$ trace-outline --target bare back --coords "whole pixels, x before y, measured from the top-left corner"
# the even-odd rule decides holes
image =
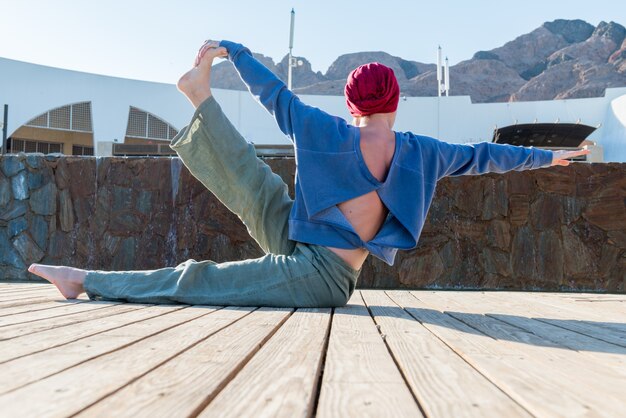
[[[388,214],[388,210],[380,199],[376,191],[340,203],[338,207],[353,227],[356,232],[363,241],[369,241],[377,234]],[[392,130],[378,126],[365,126],[360,129],[360,148],[365,162],[371,174],[381,182],[386,179],[395,150],[395,135]],[[329,248],[355,269],[360,269],[369,252],[363,248],[352,250]]]

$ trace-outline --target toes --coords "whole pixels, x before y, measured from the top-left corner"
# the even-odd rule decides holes
[[[34,264],[29,267],[28,271],[49,281],[53,283],[54,271],[56,270],[54,267],[37,264]]]

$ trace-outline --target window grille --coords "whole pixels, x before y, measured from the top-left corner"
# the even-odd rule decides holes
[[[44,127],[44,128],[48,127],[48,113],[45,113],[33,119],[26,124],[27,126]]]
[[[81,102],[56,108],[38,116],[27,122],[25,126],[62,130],[85,132],[92,132],[91,102]]]
[[[55,143],[39,141],[34,141],[16,138],[11,138],[11,140],[8,149],[9,153],[16,153],[20,152],[31,153],[37,152],[45,154],[56,153],[62,153],[63,149],[63,144],[59,143]]]
[[[71,115],[71,124],[72,122],[71,130],[75,131],[92,132],[91,113],[91,106],[90,102],[83,102],[83,103],[72,104]]]
[[[127,129],[126,136],[140,137],[144,138],[147,137],[147,113],[135,108],[131,107],[130,109]]]
[[[49,127],[53,129],[57,129],[70,130],[71,124],[70,126],[71,110],[71,106],[65,106],[55,109],[51,110],[49,113]]]
[[[168,140],[173,138],[177,135],[178,131],[166,122],[159,118],[149,113],[134,107],[130,107],[126,136],[131,137],[147,139],[164,140]]]
[[[94,148],[92,147],[85,146],[73,145],[72,150],[72,155],[94,156]]]

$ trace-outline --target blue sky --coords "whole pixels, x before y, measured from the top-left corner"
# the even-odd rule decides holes
[[[325,72],[334,59],[344,53],[381,50],[406,59],[434,63],[437,45],[441,44],[452,64],[470,58],[475,51],[491,49],[534,29],[544,22],[558,18],[581,19],[595,25],[602,21],[615,21],[626,26],[626,8],[614,0],[544,0],[498,1],[488,0],[433,2],[404,0],[360,1],[332,0],[177,0],[110,0],[104,1],[70,0],[0,0],[0,57],[77,70],[130,78],[173,83],[191,65],[195,52],[205,38],[235,40],[278,61],[288,52],[290,9],[296,10],[296,28],[294,54],[308,57],[314,70]]]

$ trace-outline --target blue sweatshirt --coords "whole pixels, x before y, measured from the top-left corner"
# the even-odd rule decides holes
[[[372,175],[364,161],[360,146],[360,129],[347,123],[344,119],[328,114],[317,108],[305,104],[294,94],[268,69],[255,59],[247,48],[237,43],[222,41],[220,45],[228,50],[228,57],[253,95],[274,117],[279,127],[294,143],[296,163],[295,200],[289,219],[289,238],[295,241],[345,249],[365,248],[375,256],[392,265],[398,249],[415,248],[434,194],[437,181],[442,177],[538,168],[551,165],[553,156],[551,151],[489,143],[466,145],[451,144],[409,132],[395,132],[395,152],[386,179],[381,182]],[[375,190],[390,213],[374,239],[366,242],[362,240],[337,206],[340,203]]]

